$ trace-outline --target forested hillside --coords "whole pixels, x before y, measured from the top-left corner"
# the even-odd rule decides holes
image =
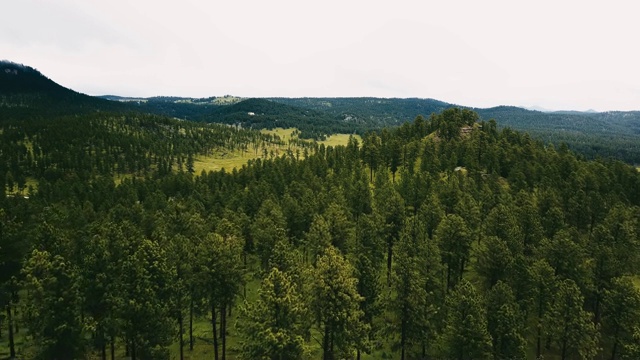
[[[640,111],[620,112],[587,113],[579,112],[560,112],[544,113],[513,107],[502,106],[494,108],[477,110],[483,119],[495,119],[501,127],[508,127],[531,134],[535,138],[558,145],[564,143],[568,144],[572,149],[590,158],[607,157],[618,159],[634,164],[640,164]]]
[[[6,61],[0,61],[0,120],[7,117],[18,118],[16,117],[27,118],[68,114],[75,114],[100,111],[115,111],[127,109],[124,104],[82,94],[66,88],[49,79],[38,71],[27,66]]]
[[[0,195],[0,300],[6,315],[0,319],[0,356],[48,359],[94,358],[141,359],[196,358],[235,359],[375,359],[388,358],[515,359],[640,358],[640,294],[637,287],[640,221],[640,176],[636,169],[616,160],[585,161],[565,147],[545,146],[526,134],[498,127],[495,121],[480,121],[480,115],[468,110],[448,109],[432,116],[364,135],[361,145],[353,137],[347,146],[310,145],[305,155],[264,156],[233,172],[190,173],[189,154],[251,142],[256,133],[223,126],[208,128],[182,121],[140,114],[75,116],[29,122],[11,118],[1,122],[3,172],[13,177],[32,176],[39,186],[29,197]],[[130,174],[116,186],[114,173]]]
[[[270,128],[285,125],[300,128],[302,137],[320,139],[329,134],[338,132],[362,134],[367,131],[402,125],[420,115],[425,117],[458,106],[433,99],[337,98],[293,98],[243,99],[222,97],[202,99],[176,98],[150,98],[143,101],[127,101],[128,105],[139,111],[161,114],[189,120],[212,122],[235,123],[247,126]],[[631,164],[640,164],[640,111],[616,112],[577,112],[573,111],[557,112],[544,112],[528,110],[512,106],[500,106],[486,109],[468,108],[477,112],[483,121],[496,120],[499,128],[507,127],[530,134],[536,139],[559,146],[564,142],[572,149],[592,159],[599,157],[620,159]],[[249,117],[248,112],[263,115],[260,117]]]
[[[248,99],[228,98],[197,99],[162,97],[143,99],[125,99],[107,95],[105,98],[118,101],[132,111],[150,113],[198,122],[229,124],[254,129],[297,128],[300,132],[299,136],[306,139],[323,140],[331,134],[363,134],[368,130],[374,130],[382,127],[366,123],[345,121],[339,117],[329,113],[301,107],[292,106],[265,99],[252,98]]]
[[[590,158],[603,157],[612,157],[631,163],[640,164],[640,111],[616,112],[581,112],[571,111],[547,112],[533,111],[511,106],[499,106],[492,108],[468,108],[477,112],[484,121],[495,119],[500,128],[509,127],[516,130],[529,133],[536,138],[558,146],[564,142],[574,149]],[[272,100],[290,105],[326,112],[352,123],[366,124],[374,127],[395,126],[411,120],[420,114],[426,117],[434,113],[438,113],[446,109],[459,106],[432,99],[420,99],[416,98],[402,99],[367,98],[273,98]]]

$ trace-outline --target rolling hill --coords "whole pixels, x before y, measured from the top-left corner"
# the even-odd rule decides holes
[[[31,116],[43,114],[51,115],[97,111],[101,110],[105,111],[122,110],[127,109],[124,104],[86,95],[61,86],[38,71],[31,67],[7,61],[0,61],[0,113],[5,115],[20,116],[27,115]]]
[[[470,108],[478,113],[482,120],[496,119],[499,127],[510,127],[516,130],[528,132],[535,137],[554,144],[564,143],[588,157],[615,157],[634,164],[640,163],[640,111],[588,112],[565,111],[557,112],[543,112],[511,106],[501,106],[490,108],[472,108],[430,99],[408,98],[279,98],[247,99],[231,96],[201,98],[171,97],[129,98],[112,95],[94,97],[79,93],[59,85],[31,67],[2,60],[0,64],[0,114],[4,116],[50,116],[58,114],[73,114],[99,111],[122,112],[138,112],[162,115],[185,120],[231,124],[254,128],[295,127],[299,129],[302,137],[320,139],[331,133],[362,133],[388,126],[396,126],[414,119],[419,115],[428,116],[452,107]]]

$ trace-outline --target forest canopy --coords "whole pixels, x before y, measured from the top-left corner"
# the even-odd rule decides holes
[[[0,318],[0,355],[59,360],[84,357],[150,359],[202,357],[250,359],[435,358],[471,359],[554,358],[638,358],[640,354],[640,294],[638,290],[640,175],[634,168],[618,160],[585,160],[564,146],[548,146],[529,135],[499,126],[468,109],[453,108],[394,127],[364,133],[361,142],[353,136],[346,146],[306,145],[304,155],[286,151],[277,156],[266,153],[236,170],[194,173],[189,165],[194,156],[219,149],[249,148],[278,139],[255,132],[222,125],[210,126],[139,113],[93,113],[52,118],[2,119],[0,176],[5,180],[0,199],[0,301],[6,315]],[[37,179],[37,188],[29,189],[26,179]],[[116,185],[116,174],[127,175]]]

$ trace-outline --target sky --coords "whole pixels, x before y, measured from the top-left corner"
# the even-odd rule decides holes
[[[91,95],[211,97],[229,94],[244,97],[406,97],[432,98],[460,105],[479,107],[510,105],[558,110],[640,110],[640,22],[637,18],[640,8],[636,1],[512,0],[391,1],[331,0],[182,0],[178,1],[124,0],[0,0],[0,58],[31,66],[63,86]]]

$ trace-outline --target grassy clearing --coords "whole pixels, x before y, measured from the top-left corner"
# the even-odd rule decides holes
[[[218,171],[224,168],[227,171],[240,168],[250,160],[264,157],[265,149],[268,157],[273,153],[274,156],[282,156],[289,148],[295,152],[297,148],[294,143],[289,147],[289,140],[298,138],[294,132],[298,129],[292,128],[276,128],[271,130],[260,130],[264,134],[276,135],[283,141],[284,145],[267,144],[256,151],[251,147],[245,152],[239,150],[231,152],[222,152],[207,156],[197,156],[194,160],[194,165],[195,173],[198,174],[203,171]],[[347,145],[350,134],[336,134],[329,136],[326,141],[318,142],[329,146]],[[354,135],[360,143],[361,139],[358,135]]]
[[[275,157],[284,154],[287,149],[287,145],[265,144],[265,147],[260,147],[257,151],[250,146],[247,151],[243,151],[239,150],[218,152],[207,156],[202,155],[198,156],[194,159],[194,165],[195,173],[198,174],[204,170],[205,172],[214,171],[218,171],[224,168],[227,171],[240,168],[250,160],[264,157],[265,148],[269,157],[273,153]],[[287,129],[277,128],[272,130],[261,130],[262,133],[267,134],[278,135],[287,144],[289,139],[293,138],[292,133],[297,129]]]
[[[318,142],[325,145],[326,146],[341,146],[339,145],[345,146],[349,143],[348,142],[350,136],[354,136],[356,140],[357,140],[359,144],[362,144],[362,140],[360,136],[359,135],[341,134],[333,134],[335,135],[331,135],[324,141]]]
[[[265,129],[261,130],[260,132],[264,134],[267,134],[276,135],[286,142],[287,141],[293,138],[298,138],[298,137],[291,134],[298,129],[294,128],[276,128],[271,130]]]
[[[350,134],[334,134],[329,136],[328,136],[326,140],[317,142],[320,144],[324,144],[326,146],[347,146]],[[298,129],[292,128],[276,128],[272,130],[261,130],[262,133],[276,135],[286,142],[291,139],[299,138],[292,133]],[[360,144],[362,143],[362,138],[358,135],[353,135]]]
[[[31,187],[33,190],[33,192],[37,191],[38,187],[38,181],[33,178],[27,176],[25,184],[25,187],[23,191],[19,191],[17,184],[14,185],[13,188],[6,188],[6,194],[9,195],[23,195],[25,196],[29,194],[29,188]]]
[[[240,168],[250,160],[261,157],[260,155],[255,155],[255,153],[250,151],[245,153],[238,151],[237,152],[222,154],[217,154],[209,156],[197,156],[194,160],[194,164],[195,174],[199,174],[204,170],[205,172],[214,171],[218,171],[224,168],[226,170],[230,171],[235,168]]]

